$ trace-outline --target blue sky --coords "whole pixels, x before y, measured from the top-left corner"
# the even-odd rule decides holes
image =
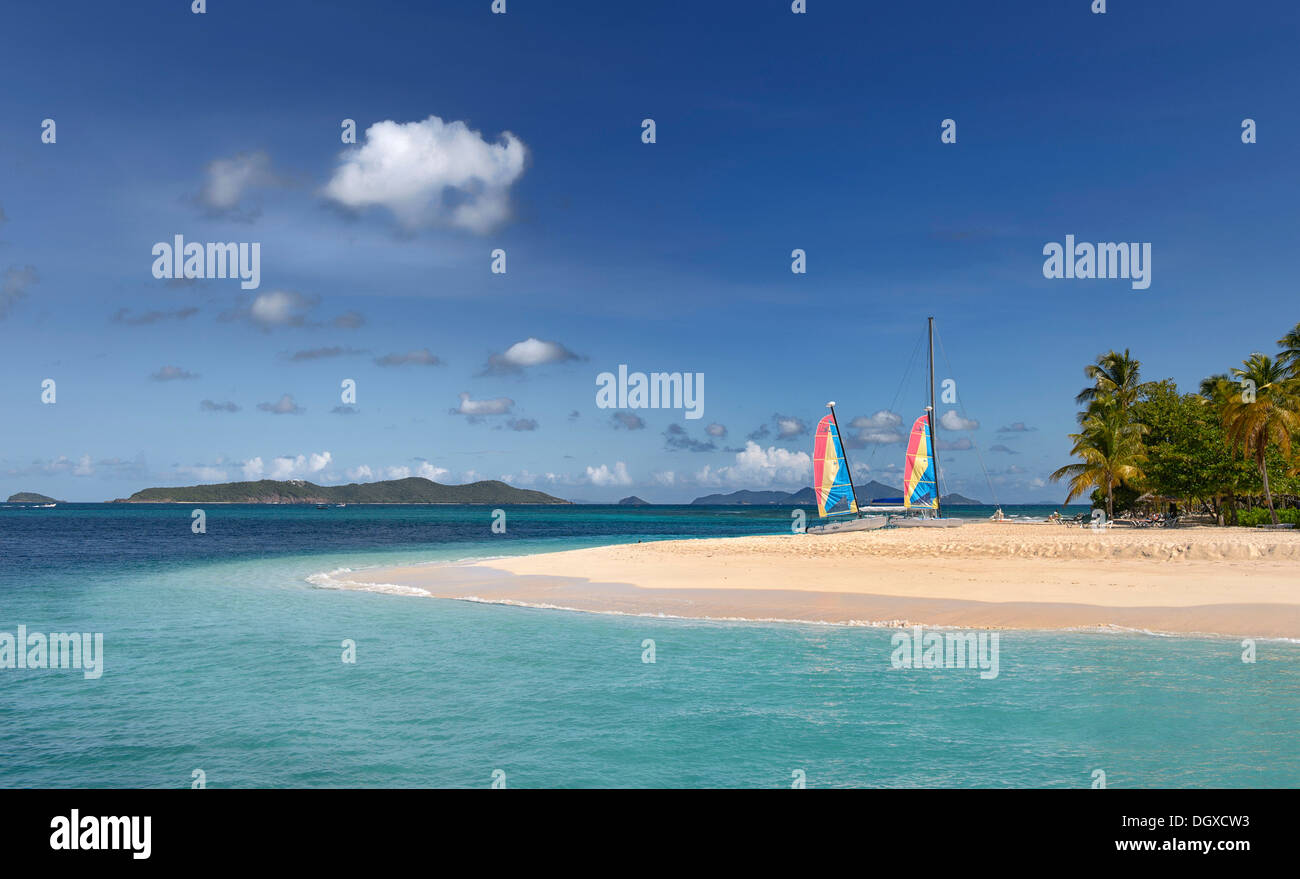
[[[147,486],[281,476],[330,483],[424,473],[447,483],[497,477],[572,499],[678,501],[721,490],[807,486],[812,427],[835,398],[857,478],[897,483],[903,445],[857,418],[910,423],[925,402],[922,374],[909,358],[933,313],[961,401],[977,429],[940,437],[978,445],[1001,501],[1063,498],[1043,477],[1066,461],[1082,366],[1108,347],[1131,347],[1149,378],[1173,377],[1184,387],[1266,349],[1300,318],[1294,280],[1297,7],[1292,3],[1122,2],[1095,16],[1088,1],[876,4],[811,1],[804,16],[785,3],[507,3],[507,15],[491,15],[489,3],[210,2],[204,16],[177,2],[35,4],[6,10],[0,40],[0,341],[4,345],[0,494],[30,489],[70,500],[109,500]],[[680,410],[636,410],[644,426],[596,407],[596,375],[618,367],[705,374],[704,418],[687,421]],[[261,285],[252,291],[227,278],[178,283],[153,278],[151,247],[180,233],[188,241],[261,243]],[[1136,292],[1126,280],[1045,280],[1043,246],[1065,239],[1150,242],[1152,286]],[[941,451],[947,489],[992,499],[973,450]],[[502,410],[479,418],[454,413],[463,395]],[[357,381],[357,412],[338,415],[342,379]],[[357,145],[340,142],[341,120],[357,121]],[[940,143],[940,122],[956,119],[957,143]],[[1258,143],[1241,143],[1242,119],[1256,119]],[[807,251],[807,274],[789,271],[794,248]],[[489,271],[495,248],[507,251],[507,274]],[[438,363],[383,364],[417,351]],[[642,119],[655,119],[657,143],[642,143]],[[57,142],[41,143],[43,119],[55,119]],[[57,402],[41,403],[44,379],[56,380]]]

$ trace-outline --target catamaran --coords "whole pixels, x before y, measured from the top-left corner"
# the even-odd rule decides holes
[[[833,520],[807,528],[806,532],[812,534],[826,534],[878,529],[888,524],[888,516],[861,516],[834,409],[835,401],[826,404],[831,412],[820,421],[814,440],[814,489],[820,518],[825,519],[841,516],[853,516],[854,518]]]
[[[934,346],[934,318],[930,316],[927,323],[929,404],[913,424],[909,439],[904,468],[904,493],[901,510],[895,509],[889,523],[895,527],[959,527],[962,523],[961,519],[943,517],[939,492],[939,465],[935,441]]]
[[[963,523],[961,519],[943,517],[939,492],[939,469],[934,430],[934,345],[933,316],[928,321],[929,404],[913,424],[908,442],[904,468],[904,493],[902,497],[874,499],[865,508],[858,503],[841,440],[833,402],[826,404],[832,410],[819,424],[814,443],[814,488],[821,518],[852,515],[857,518],[831,522],[807,528],[808,533],[823,534],[876,529],[889,525],[896,527],[958,527]]]

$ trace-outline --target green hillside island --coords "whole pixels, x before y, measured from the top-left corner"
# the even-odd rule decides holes
[[[472,504],[495,505],[526,504],[566,504],[570,502],[538,491],[516,488],[497,480],[480,481],[462,485],[445,485],[420,477],[333,486],[320,486],[303,480],[239,482],[176,487],[147,488],[115,503],[256,503],[279,504],[343,503],[350,504]]]
[[[20,492],[9,496],[7,503],[59,503],[56,499],[38,493],[30,492]]]

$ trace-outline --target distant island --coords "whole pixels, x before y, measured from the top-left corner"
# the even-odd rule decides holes
[[[38,493],[30,492],[20,492],[9,496],[7,503],[59,503],[55,499]]]
[[[873,480],[865,485],[855,485],[855,492],[859,501],[864,504],[877,500],[889,498],[902,498],[903,490]]]
[[[806,487],[795,492],[741,490],[726,494],[715,494],[699,497],[692,501],[692,505],[801,505],[810,506],[816,504],[816,495],[811,487]],[[873,481],[864,486],[856,486],[857,497],[864,504],[875,498],[892,497],[901,497],[901,490]]]
[[[749,505],[816,505],[816,495],[810,486],[795,492],[741,490],[726,494],[713,494],[699,497],[692,501],[692,505],[714,505],[718,506]],[[856,495],[860,503],[864,505],[878,500],[902,498],[903,490],[873,480],[867,484],[855,486]],[[952,493],[941,498],[942,503],[954,505],[981,505],[980,501]]]
[[[811,488],[804,488],[797,492],[740,490],[727,494],[715,494],[699,497],[692,501],[692,505],[799,505],[815,503],[815,496]]]
[[[649,502],[637,496],[629,496],[618,501],[618,505],[642,506],[646,506],[650,505]]]
[[[113,503],[251,503],[284,504],[334,503],[371,504],[566,504],[570,502],[538,491],[516,488],[497,480],[480,481],[461,485],[445,485],[420,477],[335,486],[322,486],[301,480],[269,480],[144,489]]]

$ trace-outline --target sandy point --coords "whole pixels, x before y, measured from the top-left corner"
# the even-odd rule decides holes
[[[657,541],[504,558],[468,564],[442,564],[368,570],[336,577],[334,585],[422,592],[434,597],[495,601],[594,611],[720,619],[748,619],[1040,629],[1114,626],[1142,630],[1271,638],[1300,638],[1300,533],[1205,527],[1092,531],[1053,525],[975,523],[956,529],[895,529],[824,536],[792,535]]]

